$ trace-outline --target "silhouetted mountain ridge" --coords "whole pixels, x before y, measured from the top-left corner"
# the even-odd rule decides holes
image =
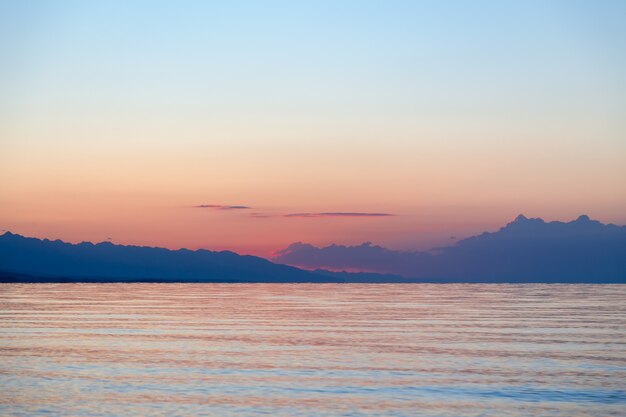
[[[181,249],[175,250],[153,247],[116,245],[109,242],[94,243],[84,242],[73,244],[57,240],[30,238],[7,232],[0,236],[0,269],[7,275],[17,276],[24,274],[41,278],[59,278],[86,281],[122,280],[171,281],[194,281],[293,282],[326,282],[335,280],[290,266],[275,264],[265,259],[253,256],[239,255],[230,251],[213,252],[204,249],[196,250]]]
[[[626,231],[626,227],[612,224],[604,224],[596,220],[592,220],[586,215],[582,215],[573,221],[567,222],[556,221],[546,222],[540,218],[528,218],[521,214],[512,221],[495,232],[485,232],[477,236],[472,237],[459,241],[459,244],[479,238],[488,236],[509,237],[518,237],[525,236],[535,238],[557,237],[558,238],[592,236],[601,234],[608,235],[623,233]]]
[[[301,267],[358,270],[379,273],[397,274],[409,278],[489,282],[609,282],[626,282],[626,227],[602,223],[583,215],[570,222],[547,222],[539,218],[528,218],[520,214],[516,219],[494,232],[487,232],[460,241],[454,245],[436,249],[436,253],[395,251],[367,243],[353,246],[333,245],[321,248],[298,242],[277,253],[274,261]]]
[[[30,238],[8,232],[0,236],[0,281],[85,281],[108,282],[131,281],[166,282],[585,282],[594,283],[626,282],[626,227],[602,223],[583,215],[570,222],[546,222],[539,218],[528,218],[520,214],[516,219],[494,232],[486,232],[432,252],[408,252],[391,250],[368,242],[355,246],[333,245],[322,248],[299,242],[279,252],[273,261],[289,265],[277,264],[262,258],[226,251],[216,252],[203,249],[197,250],[118,245],[110,242],[72,244],[57,240]]]

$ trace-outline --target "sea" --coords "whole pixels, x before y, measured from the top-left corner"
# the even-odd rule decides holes
[[[626,285],[372,284],[0,284],[0,416],[219,416],[563,416],[626,416]]]

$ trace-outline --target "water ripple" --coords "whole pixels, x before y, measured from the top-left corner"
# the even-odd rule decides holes
[[[302,416],[561,416],[626,416],[626,285],[491,285],[203,284],[0,284],[0,415],[7,416]]]

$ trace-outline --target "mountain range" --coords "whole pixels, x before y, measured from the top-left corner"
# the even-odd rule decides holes
[[[277,253],[273,261],[311,269],[320,268],[335,270],[356,270],[400,275],[404,277],[437,281],[496,282],[626,282],[626,227],[602,223],[583,215],[570,222],[546,222],[539,218],[528,218],[520,214],[516,219],[495,232],[488,232],[462,240],[453,245],[429,251],[409,252],[393,250],[374,245],[368,242],[354,246],[334,245],[319,247],[303,243],[295,243]]]
[[[88,242],[73,244],[57,240],[30,238],[8,232],[0,236],[0,279],[19,281],[79,281],[84,282],[133,281],[164,282],[170,281],[181,282],[240,282],[312,282],[335,281],[332,279],[293,267],[274,263],[260,257],[239,255],[231,251],[186,250],[188,249],[172,250],[163,248],[119,245],[105,242],[95,244]]]
[[[304,243],[295,243],[277,253],[272,262],[259,257],[239,255],[229,251],[196,250],[117,245],[110,242],[72,244],[57,240],[31,238],[8,232],[0,236],[0,281],[11,282],[363,282],[545,282],[626,283],[626,227],[600,223],[584,215],[571,222],[546,222],[540,218],[530,219],[520,215],[513,221],[495,232],[487,232],[462,240],[451,246],[418,252],[397,251],[366,243],[354,246],[332,245],[320,248]]]

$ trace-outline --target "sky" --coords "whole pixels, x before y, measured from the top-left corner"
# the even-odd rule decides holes
[[[85,240],[156,246],[219,249],[267,256],[297,240],[314,244],[374,242],[394,249],[423,249],[449,243],[478,232],[497,229],[520,213],[549,220],[570,220],[583,213],[605,222],[626,224],[626,3],[622,1],[227,1],[2,1],[0,10],[0,228],[27,235],[79,242]]]

